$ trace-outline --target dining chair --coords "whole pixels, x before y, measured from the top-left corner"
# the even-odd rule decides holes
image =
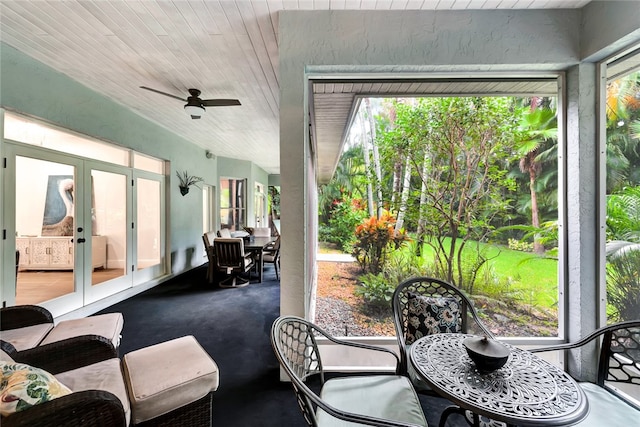
[[[254,265],[254,259],[251,253],[245,254],[243,240],[242,238],[216,238],[214,241],[214,247],[215,259],[217,270],[225,272],[229,277],[220,282],[219,286],[226,288],[235,288],[248,285],[250,281],[250,271]],[[240,275],[249,271],[249,280],[242,278]]]
[[[280,266],[280,236],[278,236],[274,242],[271,242],[265,245],[262,250],[262,257],[263,263],[273,263],[275,271],[277,280],[280,280],[279,274]]]
[[[408,378],[397,373],[368,375],[354,374],[326,379],[320,352],[318,346],[318,339],[325,339],[337,345],[357,348],[385,353],[394,358],[398,368],[399,360],[396,354],[388,349],[365,344],[336,339],[314,324],[296,316],[281,316],[272,323],[271,334],[271,343],[278,361],[291,380],[300,408],[308,425],[314,427],[363,425],[382,426],[427,426],[427,422],[416,393]],[[319,374],[321,389],[319,396],[305,383],[305,379]]]
[[[215,251],[212,243],[216,237],[216,232],[212,231],[203,234],[202,238],[205,249],[205,253],[208,259],[208,266],[207,270],[206,277],[209,283],[212,283],[215,275],[216,262],[215,259]]]
[[[395,290],[392,299],[392,307],[394,324],[400,353],[400,372],[409,377],[418,391],[430,394],[434,394],[426,383],[422,381],[411,365],[408,355],[413,342],[423,336],[443,332],[473,333],[493,338],[493,334],[489,331],[479,318],[471,301],[461,290],[451,284],[437,278],[425,277],[416,277],[403,281]]]
[[[217,231],[217,236],[223,238],[232,238],[231,233],[229,229],[221,229]]]
[[[579,349],[596,342],[599,353],[597,360],[597,373],[595,382],[585,381],[585,378],[575,378],[587,396],[590,410],[586,419],[575,425],[580,427],[611,426],[625,426],[640,421],[640,319],[621,322],[600,328],[576,342],[537,348],[529,351],[536,353],[563,350]]]
[[[258,237],[270,237],[271,235],[271,229],[268,227],[257,227],[253,228],[253,236]]]

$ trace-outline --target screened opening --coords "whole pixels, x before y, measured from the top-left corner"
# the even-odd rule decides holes
[[[313,80],[314,142],[317,151],[320,187],[318,192],[319,220],[318,286],[316,301],[316,322],[339,336],[395,336],[390,299],[398,283],[417,275],[441,278],[455,285],[471,298],[480,316],[493,333],[501,337],[561,338],[562,324],[563,267],[560,263],[563,239],[557,234],[563,219],[558,199],[563,183],[558,155],[564,143],[558,124],[564,119],[560,77],[485,79],[439,79],[408,81]]]

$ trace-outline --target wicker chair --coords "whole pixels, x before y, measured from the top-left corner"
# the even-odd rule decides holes
[[[540,348],[531,350],[536,353],[541,352],[576,349],[597,342],[600,349],[597,364],[597,377],[595,383],[587,382],[579,383],[587,396],[590,408],[589,416],[577,426],[616,426],[631,425],[640,419],[640,402],[638,398],[640,394],[640,320],[634,320],[617,323],[598,329],[581,340],[571,343]],[[635,398],[629,394],[634,393]]]
[[[96,334],[109,338],[117,350],[124,321],[122,313],[113,313],[91,316],[86,318],[66,320],[59,322],[54,326],[53,316],[46,308],[35,305],[19,305],[0,308],[0,329],[3,340],[9,342],[19,351],[25,350],[40,345],[75,336]]]
[[[109,390],[88,390],[78,391],[34,406],[6,417],[2,417],[1,423],[2,427],[25,426],[35,427],[62,426],[95,426],[114,427],[127,425],[126,413],[129,410],[124,408],[121,398],[126,399],[126,390],[123,380],[120,385],[121,399]],[[52,343],[19,352],[9,342],[1,341],[1,349],[15,361],[40,368],[56,376],[72,370],[80,369],[96,364],[112,363],[119,374],[119,361],[117,352],[110,341],[104,337],[87,335]]]
[[[394,357],[397,366],[399,360],[394,352],[388,349],[336,339],[317,326],[301,318],[292,316],[279,317],[273,324],[271,331],[271,342],[277,358],[291,380],[300,407],[305,419],[309,425],[315,427],[357,424],[379,426],[426,426],[427,423],[418,398],[408,378],[398,375],[356,375],[333,378],[325,381],[325,375],[316,337],[326,339],[338,345],[353,347],[386,353]],[[322,389],[319,396],[304,383],[307,378],[319,373]]]
[[[138,427],[151,427],[210,426],[212,421],[213,390],[200,398],[195,398],[200,394],[192,393],[195,389],[202,389],[201,384],[191,388],[193,380],[189,380],[189,374],[177,378],[185,380],[186,388],[174,388],[176,395],[192,396],[195,400],[145,420],[136,422],[135,408],[132,404],[136,389],[130,385],[132,381],[130,370],[122,364],[111,341],[106,338],[95,335],[84,335],[18,352],[9,342],[0,341],[1,350],[7,355],[1,359],[22,363],[45,370],[71,389],[72,393],[44,402],[2,418],[0,424],[4,427],[24,426],[35,427],[115,427],[131,425]],[[160,392],[161,403],[157,407],[167,409],[167,396]],[[203,377],[206,372],[198,371],[199,380]],[[152,396],[144,395],[147,399]]]

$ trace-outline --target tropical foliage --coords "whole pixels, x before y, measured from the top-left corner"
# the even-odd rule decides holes
[[[411,268],[402,271],[402,275],[435,274],[472,293],[479,278],[496,282],[495,295],[511,293],[512,282],[534,278],[508,277],[492,278],[492,265],[500,255],[500,247],[529,251],[529,260],[557,257],[558,236],[559,176],[558,124],[554,98],[464,97],[432,97],[417,99],[366,100],[356,118],[352,136],[338,165],[334,179],[320,190],[319,211],[323,239],[336,242],[347,252],[353,252],[367,276],[363,276],[358,293],[367,301],[383,304],[401,278],[393,277],[394,247],[409,235],[413,238]],[[640,304],[628,294],[640,295],[640,162],[640,72],[608,84],[606,166],[607,216],[606,223],[608,312],[612,318],[621,320],[640,313]]]

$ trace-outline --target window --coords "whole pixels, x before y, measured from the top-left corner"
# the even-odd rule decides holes
[[[233,231],[242,230],[246,223],[246,179],[222,178],[220,181],[220,228],[225,228]]]
[[[320,247],[315,322],[340,335],[359,336],[391,336],[395,334],[389,301],[396,285],[407,278],[418,275],[441,278],[460,288],[473,300],[482,320],[498,336],[509,338],[562,338],[563,322],[562,238],[559,234],[563,219],[559,197],[563,185],[558,154],[564,143],[558,124],[564,116],[559,94],[559,78],[541,78],[518,82],[512,80],[428,81],[416,83],[434,91],[403,98],[363,98],[349,121],[352,125],[341,156],[331,181],[320,188],[318,198]],[[337,262],[333,271],[322,258],[323,247],[356,255],[357,263],[351,268]],[[383,237],[391,237],[389,244],[379,244]]]
[[[265,227],[269,226],[266,217],[267,198],[266,197],[265,188],[264,184],[256,183],[255,188],[255,199],[254,203],[255,217],[255,227]]]
[[[606,297],[606,307],[602,307],[608,324],[640,318],[640,238],[640,51],[636,50],[608,64],[607,71],[605,117],[606,122],[605,143],[605,178],[603,184],[605,196],[603,200],[606,220],[605,224],[604,255],[604,286]]]

